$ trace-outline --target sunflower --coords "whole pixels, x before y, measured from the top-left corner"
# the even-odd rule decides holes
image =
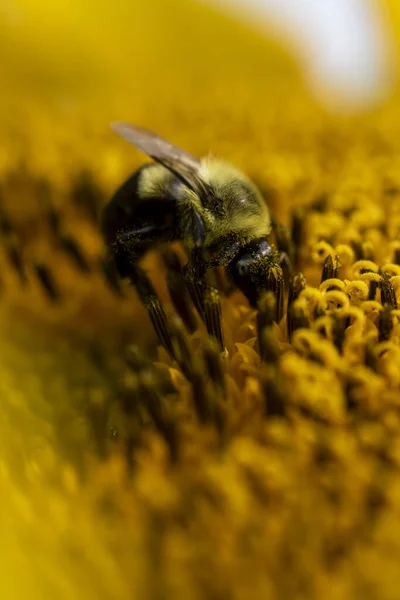
[[[0,21],[3,90],[0,101],[1,150],[0,449],[1,524],[0,589],[4,598],[117,599],[397,598],[400,520],[400,183],[397,96],[378,111],[354,118],[330,116],[313,103],[288,55],[239,23],[190,1],[156,0],[152,3],[99,2],[46,4],[21,1],[10,4]],[[229,294],[220,280],[225,352],[221,353],[190,305],[196,330],[190,334],[165,285],[179,276],[154,252],[143,262],[168,316],[174,358],[161,347],[133,288],[117,279],[108,267],[98,226],[98,213],[119,184],[143,159],[108,132],[108,123],[115,118],[144,124],[199,157],[210,151],[234,163],[256,181],[276,219],[290,229],[280,228],[276,242],[292,243],[294,278],[264,296],[254,311],[239,292]]]

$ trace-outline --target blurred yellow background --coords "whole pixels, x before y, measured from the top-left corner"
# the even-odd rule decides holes
[[[47,161],[40,154],[52,152],[60,139],[72,143],[75,161],[85,160],[103,175],[101,147],[98,156],[79,142],[90,134],[114,142],[109,130],[109,121],[117,119],[128,119],[174,136],[176,141],[184,143],[190,138],[193,151],[223,151],[232,144],[232,117],[238,125],[236,136],[245,134],[247,128],[261,127],[271,116],[271,99],[280,94],[286,98],[285,112],[291,101],[287,74],[294,71],[284,52],[273,50],[268,41],[229,18],[189,0],[92,2],[30,2],[8,0],[0,9],[0,74],[2,82],[0,131],[11,140],[11,148],[28,153],[32,165],[40,164],[50,178],[54,157]],[[1,159],[4,167],[11,163],[10,149]],[[117,146],[133,157],[134,153],[119,142]],[[64,144],[62,153],[64,166],[66,161]]]
[[[102,106],[111,99],[118,104],[117,97],[123,91],[129,94],[142,92],[149,97],[156,91],[166,90],[163,76],[177,77],[187,85],[203,86],[220,80],[221,84],[234,74],[243,80],[262,67],[271,66],[271,70],[282,64],[265,52],[265,43],[256,35],[250,35],[240,27],[229,22],[229,18],[218,16],[211,10],[196,4],[190,0],[173,0],[144,2],[119,0],[113,3],[88,1],[84,3],[62,1],[55,3],[6,0],[2,5],[0,17],[1,49],[3,59],[0,67],[6,90],[10,88],[59,106],[72,104],[83,97],[90,96],[93,102],[97,96]],[[163,85],[156,83],[160,73]]]
[[[314,127],[320,113],[303,84],[293,57],[280,46],[231,17],[191,0],[114,1],[82,2],[61,0],[56,3],[15,0],[3,0],[0,10],[0,74],[2,85],[0,104],[0,136],[9,142],[0,149],[0,171],[7,170],[24,155],[31,168],[50,178],[56,179],[84,165],[91,165],[108,192],[115,187],[122,174],[130,170],[138,154],[115,139],[109,131],[109,121],[117,119],[140,123],[163,133],[194,152],[203,153],[211,150],[236,160],[240,166],[249,166],[248,156],[250,152],[256,157],[266,149],[279,145],[271,131],[290,122],[299,127],[308,115],[313,114]],[[400,6],[393,1],[385,5],[396,28]],[[93,151],[92,143],[97,144],[97,152]]]

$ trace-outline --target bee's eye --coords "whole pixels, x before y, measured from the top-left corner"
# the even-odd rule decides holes
[[[208,209],[216,216],[222,216],[225,212],[223,202],[220,197],[211,191],[207,194],[207,198],[203,202],[203,206]]]
[[[237,264],[237,272],[239,276],[245,276],[249,271],[249,269],[251,265],[254,260],[252,256],[250,254],[243,256],[243,257]]]

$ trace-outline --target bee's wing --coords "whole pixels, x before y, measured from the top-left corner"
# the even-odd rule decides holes
[[[185,184],[195,191],[201,193],[204,187],[198,173],[200,165],[199,161],[186,152],[182,150],[156,134],[150,131],[140,127],[125,123],[116,122],[111,125],[113,131],[131,143],[143,152],[164,166],[178,177]]]

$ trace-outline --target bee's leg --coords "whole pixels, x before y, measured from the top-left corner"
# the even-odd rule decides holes
[[[170,249],[166,249],[162,255],[167,269],[167,285],[170,296],[176,311],[182,320],[189,333],[193,333],[197,326],[197,321],[185,282],[181,262],[176,252]]]
[[[282,315],[284,292],[284,282],[282,269],[279,263],[279,258],[264,237],[253,241],[244,246],[236,253],[231,262],[227,265],[226,270],[228,276],[242,292],[246,297],[252,307],[257,308],[260,299],[266,291],[273,292],[276,297],[276,321],[279,321]]]
[[[295,250],[290,230],[288,227],[277,222],[272,216],[271,220],[272,230],[275,234],[277,247],[280,254],[280,263],[284,270],[285,274],[289,280],[292,273],[292,265],[294,264]]]
[[[202,246],[204,242],[206,232],[204,223],[202,218],[194,204],[188,204],[182,212],[180,219],[180,226],[182,235],[182,239],[190,239],[194,246],[190,253],[190,259],[183,271],[185,281],[193,303],[201,318],[205,321],[204,308],[204,291],[206,284],[206,268]]]
[[[223,337],[221,314],[221,305],[218,290],[208,285],[206,281],[206,265],[203,256],[203,252],[199,247],[192,251],[190,260],[184,270],[184,276],[186,284],[193,302],[199,314],[205,323],[208,334],[216,340],[221,352],[225,349]]]
[[[191,295],[192,300],[205,324],[209,335],[216,339],[219,345],[220,350],[223,351],[224,347],[221,317],[221,308],[219,295],[217,289],[207,284],[206,279],[206,271],[211,268],[222,267],[226,269],[227,265],[231,262],[241,247],[242,242],[240,238],[231,234],[221,238],[215,246],[208,249],[209,253],[212,257],[207,261],[204,260],[204,252],[199,248],[194,249],[191,254],[191,259],[186,267],[185,276],[187,286]],[[232,278],[228,276],[228,282],[232,284]]]
[[[204,292],[204,313],[206,326],[208,334],[215,339],[221,352],[225,350],[222,326],[222,315],[220,298],[218,290],[215,288],[210,286],[206,286]]]
[[[285,277],[286,282],[290,281],[292,277],[293,273],[293,263],[289,255],[285,252],[280,252],[279,257],[279,263],[283,270]]]
[[[241,248],[227,267],[227,274],[247,298],[251,306],[258,309],[257,318],[257,329],[258,347],[262,361],[275,364],[279,355],[279,349],[276,337],[272,328],[273,322],[279,323],[283,315],[284,287],[283,271],[279,264],[279,255],[269,244],[266,238],[260,238],[252,241]]]
[[[195,248],[191,253],[189,262],[184,266],[183,271],[184,279],[192,301],[198,313],[204,322],[205,321],[204,308],[204,290],[206,286],[206,271],[204,263],[201,256],[202,252],[199,248]]]
[[[150,280],[144,271],[138,264],[135,264],[132,269],[130,277],[130,281],[135,287],[141,301],[147,309],[154,328],[161,343],[172,358],[176,359],[168,327],[166,315],[155,289]]]
[[[139,298],[146,308],[148,312],[154,328],[161,343],[170,355],[175,358],[173,347],[168,329],[167,320],[166,315],[156,291],[146,273],[139,265],[139,261],[152,244],[154,239],[160,239],[158,235],[159,231],[155,228],[148,227],[145,233],[149,235],[143,236],[144,228],[138,231],[123,232],[117,235],[113,250],[113,255],[111,259],[115,261],[117,271],[121,277],[128,278],[137,291]]]

